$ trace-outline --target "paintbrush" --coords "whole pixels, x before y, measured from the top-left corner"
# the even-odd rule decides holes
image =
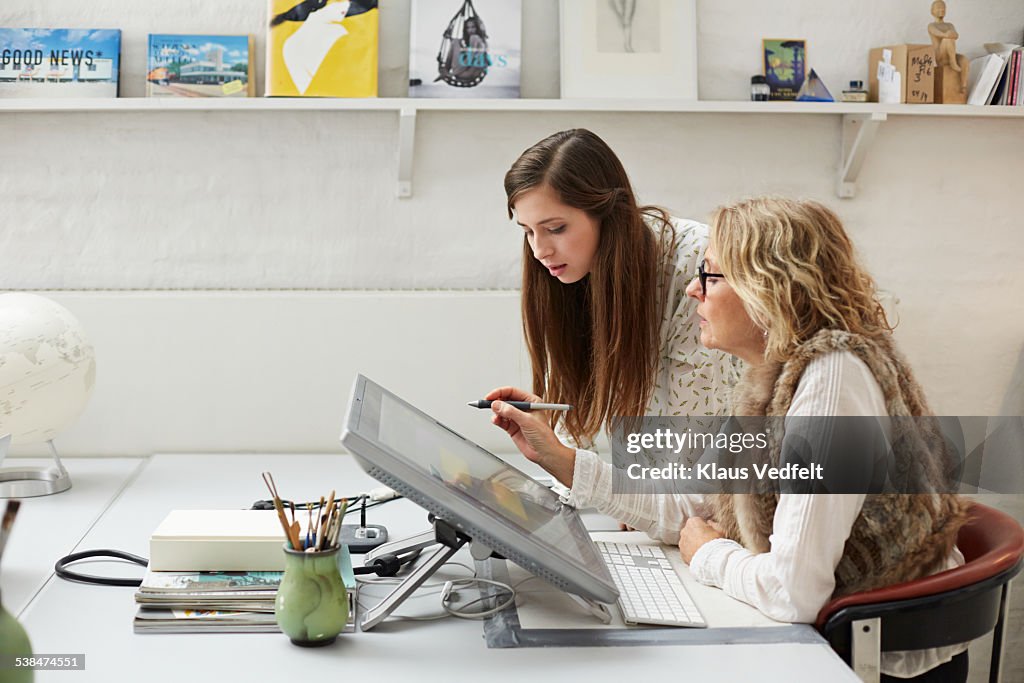
[[[293,525],[289,524],[284,509],[282,502],[277,492],[276,485],[273,480],[272,475],[268,472],[263,472],[263,478],[272,496],[275,509],[287,539],[292,548],[296,550],[301,550],[301,545],[297,545],[298,541],[297,535],[293,533]]]
[[[347,510],[348,502],[347,498],[342,498],[339,504],[338,511],[336,517],[336,521],[332,536],[332,548],[339,545],[340,530],[342,526],[344,517]]]
[[[2,558],[3,552],[10,534],[10,532],[21,504],[21,500],[9,500],[6,507],[0,526],[0,558]]]
[[[326,512],[322,515],[320,524],[321,534],[318,538],[318,550],[329,550],[329,541],[328,534],[333,523],[334,503],[336,492],[332,490],[328,499]]]

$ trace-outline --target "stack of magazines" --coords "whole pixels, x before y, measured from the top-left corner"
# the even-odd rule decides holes
[[[278,632],[274,609],[276,593],[284,574],[279,571],[225,572],[147,572],[135,598],[140,607],[134,619],[134,632],[139,633],[151,632],[170,633],[233,632]]]

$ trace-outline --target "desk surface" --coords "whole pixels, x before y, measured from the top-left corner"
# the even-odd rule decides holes
[[[281,634],[133,634],[132,621],[136,609],[132,588],[99,587],[50,580],[21,614],[37,654],[85,654],[85,672],[37,672],[36,681],[109,681],[141,679],[179,683],[184,678],[196,679],[196,672],[211,672],[206,678],[284,680],[298,676],[343,675],[364,679],[383,673],[397,680],[457,680],[520,681],[532,676],[620,682],[638,674],[675,677],[684,672],[691,679],[782,681],[788,683],[857,680],[826,644],[778,644],[503,649],[487,649],[480,623],[450,618],[437,621],[386,621],[371,632],[343,635],[333,647],[309,650],[294,647]],[[245,508],[267,495],[259,472],[272,471],[281,495],[298,500],[316,497],[335,487],[339,494],[356,493],[375,485],[348,456],[190,455],[154,455],[78,544],[78,549],[112,547],[148,556],[148,536],[171,508]],[[385,524],[395,539],[428,529],[423,511],[404,499],[374,509],[370,522]],[[21,536],[11,538],[26,554],[32,547],[28,538],[37,531],[31,520],[26,520]],[[138,573],[133,569],[110,564],[89,566],[94,573]],[[54,548],[54,554],[72,549]]]

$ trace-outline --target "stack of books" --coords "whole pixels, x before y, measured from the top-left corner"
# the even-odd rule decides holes
[[[1024,46],[1002,43],[985,43],[988,54],[970,61],[968,105],[980,105],[1024,106],[1024,59]]]
[[[134,621],[134,632],[139,633],[151,632],[170,633],[226,632],[279,632],[274,612],[275,597],[284,572],[276,571],[232,572],[147,572],[135,598],[140,607]]]
[[[274,612],[276,593],[283,576],[281,571],[182,572],[154,571],[148,570],[134,599],[139,606],[133,625],[135,633],[227,633],[280,632]],[[342,571],[343,579],[348,589],[349,621],[345,631],[350,633],[354,630],[356,582],[348,564],[348,571]]]

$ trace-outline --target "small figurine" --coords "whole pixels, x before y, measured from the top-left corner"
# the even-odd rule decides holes
[[[936,63],[936,101],[944,103],[966,103],[969,64],[965,56],[956,54],[956,41],[959,35],[952,24],[945,21],[946,5],[943,0],[935,0],[931,6],[931,14],[936,20],[928,25],[928,30],[935,53]]]

